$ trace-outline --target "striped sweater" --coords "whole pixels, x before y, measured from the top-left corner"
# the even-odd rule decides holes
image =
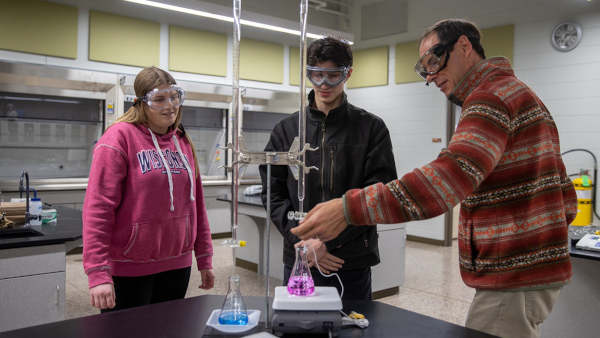
[[[558,131],[550,113],[531,89],[516,78],[508,60],[504,58],[491,58],[480,62],[467,72],[453,92],[451,99],[463,107],[459,123],[449,144],[434,161],[386,184],[378,183],[362,189],[349,190],[344,196],[344,213],[348,224],[363,225],[382,223],[397,223],[430,218],[443,214],[461,201],[459,228],[459,257],[462,278],[468,286],[483,289],[534,289],[564,285],[572,275],[568,246],[568,224],[574,219],[576,211],[576,195],[565,169],[560,153]]]

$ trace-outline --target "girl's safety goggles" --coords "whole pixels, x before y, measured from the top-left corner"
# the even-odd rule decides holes
[[[168,108],[172,105],[173,107],[178,108],[183,104],[184,100],[185,93],[183,89],[175,85],[171,85],[169,88],[161,89],[155,88],[142,97],[136,97],[136,103],[142,101],[147,103],[149,107],[159,110],[163,109]]]
[[[334,87],[346,80],[350,67],[345,66],[336,68],[327,68],[312,66],[306,66],[306,74],[308,78],[314,86],[319,87],[325,83],[330,87]]]

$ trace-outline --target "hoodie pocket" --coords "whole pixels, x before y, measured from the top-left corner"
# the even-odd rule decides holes
[[[477,252],[476,245],[474,239],[474,234],[473,221],[470,219],[462,219],[459,225],[459,229],[458,238],[459,246],[460,262],[463,268],[470,271],[476,271],[476,258],[478,254]]]
[[[123,256],[129,259],[140,262],[149,261],[155,261],[175,257],[192,250],[193,245],[191,219],[190,215],[186,215],[152,222],[140,222],[132,224],[129,240],[123,251]]]

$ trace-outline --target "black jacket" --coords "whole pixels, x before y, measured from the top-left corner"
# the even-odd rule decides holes
[[[320,149],[313,152],[307,152],[306,165],[319,167],[319,171],[312,171],[306,177],[304,211],[308,211],[320,202],[340,197],[349,189],[360,188],[379,182],[388,182],[397,178],[390,136],[387,127],[381,118],[348,103],[344,93],[342,104],[327,115],[312,107],[314,100],[314,91],[311,91],[307,108],[306,133],[306,142]],[[288,211],[298,211],[297,182],[287,166],[271,166],[271,220],[278,228],[284,238],[283,264],[293,266],[295,258],[294,244],[300,240],[289,231],[297,225],[297,221],[290,221],[287,217]],[[343,259],[344,263],[342,269],[352,269],[365,268],[379,263],[378,238],[376,226],[349,226],[336,238],[326,243],[328,252]],[[288,151],[294,139],[298,134],[298,111],[278,123],[273,130],[264,151]],[[263,187],[262,197],[263,203],[266,207],[266,166],[262,165],[260,171]]]

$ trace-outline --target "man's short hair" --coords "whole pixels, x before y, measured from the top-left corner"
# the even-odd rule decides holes
[[[421,41],[426,37],[435,32],[441,44],[446,44],[457,39],[462,35],[465,35],[469,40],[478,55],[485,59],[485,53],[480,41],[481,37],[481,33],[475,24],[469,21],[461,19],[446,19],[437,22],[432,26],[425,30],[420,40]]]
[[[307,53],[307,65],[314,66],[319,63],[331,61],[339,67],[346,66],[351,67],[353,63],[353,58],[352,51],[349,44],[341,40],[331,37],[326,37],[312,42],[308,48]]]

